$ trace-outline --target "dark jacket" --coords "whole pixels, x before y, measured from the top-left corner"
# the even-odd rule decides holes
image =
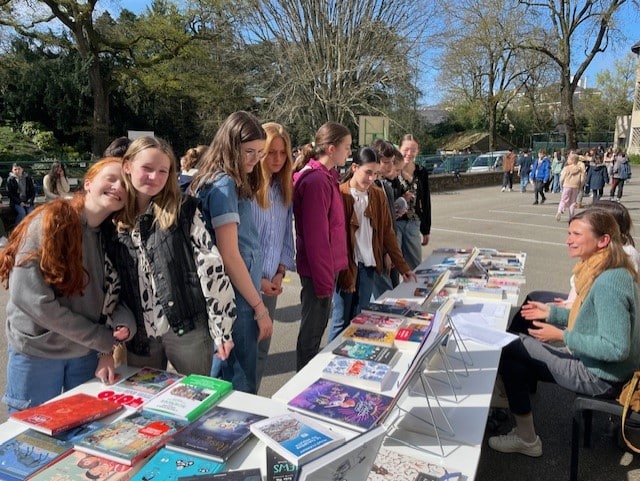
[[[164,231],[159,228],[150,209],[140,217],[140,236],[151,266],[158,297],[172,330],[180,335],[194,329],[197,324],[206,324],[208,320],[205,298],[200,285],[190,238],[190,230],[199,200],[188,196],[184,196],[177,224]],[[119,273],[122,285],[121,297],[134,313],[137,325],[137,333],[127,346],[130,351],[138,355],[149,355],[149,342],[144,324],[138,274],[138,260],[131,238],[130,232],[117,232],[114,225],[109,225],[105,227],[107,243],[107,250]]]
[[[595,190],[603,188],[609,181],[609,177],[608,175],[606,166],[604,164],[596,165],[594,164],[589,170],[587,176],[586,183],[591,190]]]
[[[415,212],[420,222],[420,231],[422,235],[430,235],[431,224],[432,220],[429,178],[427,169],[420,166],[416,165],[414,172],[414,177],[417,184],[416,189]],[[397,191],[398,185],[402,186],[398,178],[394,182],[394,191]],[[395,195],[396,199],[405,193],[403,188],[400,195]],[[399,218],[405,220],[409,218],[406,214]]]
[[[10,206],[18,205],[23,201],[33,206],[35,198],[35,187],[32,178],[25,173],[21,176],[25,179],[26,185],[26,192],[25,199],[20,199],[19,178],[12,173],[10,173],[7,180],[7,185],[8,195],[10,202]]]

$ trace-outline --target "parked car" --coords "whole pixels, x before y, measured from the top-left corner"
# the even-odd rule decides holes
[[[416,164],[426,168],[429,173],[432,173],[434,168],[443,162],[444,158],[440,155],[418,155],[415,160]]]
[[[442,163],[434,167],[432,173],[436,174],[458,172],[466,172],[475,158],[475,154],[457,154],[455,155],[447,156]]]
[[[469,168],[467,172],[486,172],[490,171],[501,170],[504,156],[509,152],[505,150],[506,151],[496,151],[483,154],[476,157]]]

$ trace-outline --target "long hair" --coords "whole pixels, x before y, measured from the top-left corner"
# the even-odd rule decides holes
[[[152,148],[159,150],[169,157],[169,170],[167,182],[160,192],[152,200],[152,206],[154,217],[154,222],[157,222],[161,229],[166,230],[176,223],[180,210],[182,195],[180,191],[177,175],[177,162],[172,149],[165,140],[155,137],[144,136],[136,139],[130,144],[122,159],[122,166],[135,162],[135,157],[144,150]],[[135,225],[138,216],[136,200],[136,192],[131,180],[131,175],[126,173],[123,168],[123,181],[127,196],[125,207],[114,217],[120,231],[132,230]]]
[[[631,233],[633,226],[631,217],[627,208],[621,203],[608,200],[598,200],[591,208],[598,208],[603,209],[611,214],[615,219],[619,226],[623,245],[630,245],[634,247],[636,246]]]
[[[342,178],[341,183],[347,182],[353,177],[354,173],[354,166],[361,166],[365,164],[374,163],[379,164],[380,160],[379,156],[376,150],[371,147],[363,147],[353,156],[351,166]]]
[[[244,172],[241,144],[257,140],[264,140],[266,135],[257,118],[250,113],[243,111],[238,111],[233,113],[225,120],[216,133],[208,149],[203,155],[198,166],[198,172],[194,177],[190,186],[190,192],[195,193],[205,185],[212,183],[220,173],[225,173],[231,177],[237,186],[239,197],[251,198],[257,188],[260,172],[259,163],[250,175]]]
[[[188,171],[192,168],[196,168],[201,157],[207,149],[209,147],[205,145],[198,145],[195,147],[189,148],[181,159],[181,164],[184,159],[184,170]]]
[[[127,148],[128,148],[132,141],[126,136],[115,138],[104,151],[103,154],[104,157],[117,157],[122,158],[126,152]]]
[[[34,209],[11,233],[8,244],[0,254],[0,280],[7,288],[10,274],[14,267],[21,267],[33,260],[37,260],[45,282],[51,286],[57,294],[66,297],[81,295],[88,282],[88,275],[83,267],[82,232],[82,221],[81,214],[84,206],[85,192],[74,194],[71,200],[55,199]],[[90,182],[108,165],[113,163],[120,164],[121,159],[113,157],[107,157],[93,164],[88,170],[84,178],[84,182]],[[28,237],[37,234],[40,244],[34,250],[18,255],[21,247]],[[32,228],[33,221],[40,216],[41,232],[35,232]]]
[[[64,175],[64,168],[62,164],[58,161],[54,161],[51,165],[48,175],[49,184],[48,187],[54,194],[59,194],[58,190],[58,186],[57,182],[61,175],[58,171],[58,168],[62,169],[62,175]]]
[[[284,206],[287,207],[291,204],[293,195],[292,170],[293,164],[291,140],[289,134],[283,126],[274,122],[269,122],[262,125],[267,137],[260,162],[262,168],[260,169],[261,175],[256,193],[256,200],[259,206],[264,209],[269,208],[269,187],[272,181],[276,180],[280,184],[282,192]],[[286,156],[286,160],[280,171],[272,175],[264,168],[264,164],[268,156],[272,142],[277,138],[281,138],[284,143]]]
[[[314,144],[308,144],[304,146],[301,156],[297,159],[293,170],[297,172],[303,169],[311,158],[316,158],[325,154],[329,146],[334,145],[338,145],[343,139],[351,134],[348,128],[336,122],[327,122],[320,127],[316,132]]]
[[[604,209],[598,208],[589,208],[571,217],[570,222],[576,220],[580,220],[588,224],[596,237],[601,237],[606,234],[610,236],[610,241],[608,247],[610,254],[608,262],[603,265],[601,271],[594,274],[595,277],[605,270],[622,267],[628,270],[631,274],[636,282],[638,282],[638,274],[633,265],[629,257],[624,250],[622,238],[619,226],[614,216],[609,212]]]

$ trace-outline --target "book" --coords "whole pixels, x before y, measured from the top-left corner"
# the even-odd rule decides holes
[[[350,324],[362,327],[367,327],[378,328],[382,330],[395,331],[403,324],[403,318],[362,312],[351,319]]]
[[[73,450],[63,457],[30,479],[34,481],[86,481],[89,479],[98,479],[104,481],[122,481],[129,480],[142,465],[132,467],[128,466],[96,456]]]
[[[372,361],[337,356],[330,360],[323,370],[322,377],[344,383],[376,391],[382,391],[392,372],[389,365]]]
[[[74,441],[79,440],[85,435],[103,426],[100,422],[95,421],[85,425],[66,431],[54,437],[29,428],[0,444],[0,480],[4,476],[9,475],[14,476],[18,479],[25,479],[32,476],[72,450]]]
[[[122,405],[82,393],[72,395],[51,401],[44,404],[13,413],[8,418],[12,420],[49,435],[54,435],[92,421],[105,417],[122,409]]]
[[[414,290],[414,295],[424,298],[422,305],[427,306],[434,298],[440,294],[440,293],[446,286],[450,276],[450,272],[447,268],[439,274],[436,278],[425,287],[419,287]]]
[[[502,300],[504,296],[503,295],[504,291],[500,286],[493,287],[487,286],[467,285],[464,290],[466,296],[476,298],[482,299],[497,300]]]
[[[391,405],[393,400],[391,397],[334,381],[320,378],[297,395],[288,402],[288,407],[293,410],[302,412],[304,414],[341,425],[352,430],[365,431],[375,426]]]
[[[189,453],[219,462],[224,462],[246,442],[252,436],[249,427],[253,422],[265,419],[265,416],[218,406],[215,406],[196,421],[178,433],[167,443],[166,447],[171,450]]]
[[[370,328],[360,327],[353,325],[349,325],[342,333],[342,338],[345,340],[349,340],[363,342],[386,347],[394,347],[395,331],[387,331],[376,328]]]
[[[398,349],[394,347],[377,346],[372,344],[354,341],[352,340],[345,340],[331,352],[337,355],[354,359],[370,360],[371,361],[387,364],[393,366],[397,360],[398,356]]]
[[[309,419],[294,413],[287,413],[253,423],[250,427],[251,432],[268,446],[294,464],[298,465],[318,456],[344,442],[343,436],[328,429]]]
[[[120,463],[130,466],[159,448],[169,438],[185,426],[184,422],[169,418],[153,413],[144,411],[140,412],[134,412],[129,416],[114,422],[86,436],[74,444],[76,450],[102,457]]]
[[[298,470],[298,468],[295,464],[291,463],[285,458],[268,446],[266,446],[266,481],[296,481]]]
[[[367,313],[377,314],[395,317],[403,317],[412,307],[404,305],[387,304],[375,302],[371,302],[362,308],[362,312]]]
[[[297,481],[357,480],[365,480],[370,472],[386,433],[384,426],[380,426],[357,436],[331,451],[301,466]]]
[[[161,448],[147,461],[140,464],[143,464],[131,481],[148,481],[152,480],[171,481],[176,481],[182,476],[208,475],[218,473],[224,469],[224,464],[204,459],[200,457],[172,451],[165,448]]]
[[[397,331],[394,343],[397,348],[404,351],[416,351],[430,333],[433,322],[422,322],[414,320],[405,324]]]
[[[185,376],[179,374],[148,367],[144,367],[113,385],[101,391],[96,397],[112,401],[125,406],[137,409],[164,390]]]
[[[460,481],[464,479],[462,473],[449,470],[439,464],[416,458],[408,455],[402,454],[385,447],[381,447],[379,451],[368,477],[366,481]]]
[[[262,481],[260,469],[256,468],[248,469],[222,472],[216,474],[206,475],[182,476],[178,478],[178,481]]]
[[[142,409],[184,421],[193,422],[224,396],[232,390],[232,383],[219,379],[195,374],[191,374],[164,391],[144,405]]]

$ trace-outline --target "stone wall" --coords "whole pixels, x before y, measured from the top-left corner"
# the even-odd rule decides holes
[[[430,176],[430,188],[432,192],[442,192],[458,190],[468,188],[494,186],[499,188],[502,184],[503,172],[498,172],[465,173],[453,174],[441,174]],[[514,188],[517,186],[519,190],[519,177],[515,173],[513,177]]]

